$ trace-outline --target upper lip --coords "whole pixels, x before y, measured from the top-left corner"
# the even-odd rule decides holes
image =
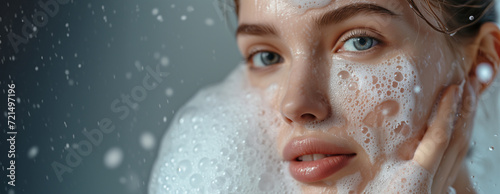
[[[355,153],[351,151],[347,148],[343,146],[337,144],[324,141],[318,138],[310,137],[298,137],[291,140],[285,147],[283,151],[283,156],[284,160],[289,161],[296,161],[298,157],[306,155],[316,154],[333,155],[355,155]]]

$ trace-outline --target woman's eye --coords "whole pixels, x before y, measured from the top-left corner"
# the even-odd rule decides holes
[[[378,41],[376,39],[369,37],[356,37],[348,39],[346,42],[345,42],[342,50],[349,51],[354,51],[354,52],[358,51],[362,51],[367,50],[373,47],[378,44]]]
[[[279,63],[283,62],[282,61],[282,57],[278,54],[273,52],[261,51],[263,52],[258,52],[254,54],[253,53],[252,59],[253,65],[257,67],[264,67]]]

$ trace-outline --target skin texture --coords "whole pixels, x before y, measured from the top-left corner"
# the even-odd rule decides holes
[[[433,30],[414,14],[405,1],[392,1],[374,0],[332,1],[326,6],[304,11],[289,1],[255,0],[239,2],[239,29],[237,35],[238,46],[243,56],[248,59],[247,75],[253,87],[261,89],[268,102],[280,119],[278,128],[277,149],[282,154],[287,144],[295,138],[316,138],[343,147],[356,154],[347,166],[323,180],[301,183],[302,190],[307,193],[315,193],[323,191],[338,191],[335,183],[347,176],[359,173],[359,183],[354,190],[361,193],[377,175],[386,161],[394,158],[400,161],[414,161],[429,172],[433,179],[426,179],[426,183],[415,187],[424,188],[429,187],[433,193],[443,193],[455,182],[467,183],[467,170],[463,169],[462,162],[467,151],[477,99],[480,94],[489,84],[479,84],[473,72],[476,64],[483,62],[492,64],[495,76],[500,62],[500,32],[494,24],[488,23],[483,25],[477,36],[472,38],[469,45],[455,45],[452,50],[448,36]],[[412,93],[410,98],[414,103],[403,107],[401,103],[399,114],[412,108],[408,117],[410,132],[407,138],[398,143],[395,150],[376,154],[368,151],[351,133],[368,124],[360,122],[368,114],[356,115],[345,110],[347,106],[366,107],[368,113],[375,109],[368,100],[356,104],[348,102],[338,96],[343,91],[333,91],[331,82],[337,75],[335,69],[340,64],[356,67],[364,65],[378,67],[387,65],[387,61],[402,57],[407,62],[405,67],[413,70],[415,75],[404,77],[417,83],[411,87],[418,86],[422,90]],[[352,14],[342,13],[351,16],[323,25],[318,25],[316,19],[328,12],[348,5],[362,3],[374,4],[391,11],[393,15],[377,11],[363,12]],[[358,36],[371,36],[379,40],[377,45],[363,52],[349,51],[344,42],[354,34]],[[268,66],[259,66],[253,59],[255,52],[272,52],[281,56],[280,62]],[[370,129],[379,148],[387,144],[384,140],[388,133],[383,127],[374,127]],[[371,97],[365,85],[361,85],[356,97]],[[404,173],[396,173],[391,178],[391,184],[400,180]],[[466,183],[455,186],[459,193],[467,190]],[[376,118],[372,122],[384,122],[384,118]],[[266,26],[266,28],[257,28],[253,25]],[[313,131],[311,124],[319,129]],[[354,71],[351,75],[356,76],[358,72]],[[385,190],[395,192],[389,187]],[[356,121],[356,116],[362,117]]]

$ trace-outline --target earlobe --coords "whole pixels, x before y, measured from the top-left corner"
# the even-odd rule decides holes
[[[500,63],[500,30],[496,24],[491,22],[489,22],[482,25],[476,37],[476,46],[473,52],[475,57],[472,67],[469,72],[469,79],[472,80],[477,81],[479,85],[476,89],[480,94],[490,85],[497,75],[499,69]]]

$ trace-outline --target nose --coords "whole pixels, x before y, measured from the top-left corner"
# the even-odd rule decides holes
[[[281,113],[284,120],[290,124],[294,123],[303,125],[304,124],[315,122],[319,122],[327,119],[330,114],[331,110],[327,92],[328,90],[328,76],[327,69],[321,69],[322,67],[303,65],[292,67],[288,79],[287,88],[281,103]]]

